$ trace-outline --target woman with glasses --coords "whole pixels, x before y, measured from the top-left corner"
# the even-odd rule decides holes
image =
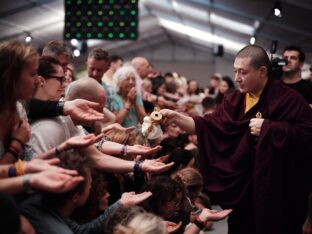
[[[65,85],[65,78],[63,69],[59,61],[56,59],[52,57],[48,56],[42,56],[39,61],[38,76],[39,80],[39,84],[36,90],[35,95],[34,97],[41,100],[59,100],[61,97],[64,91]]]

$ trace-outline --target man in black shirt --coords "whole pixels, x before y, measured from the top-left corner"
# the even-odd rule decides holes
[[[283,65],[283,70],[284,74],[282,80],[283,83],[287,86],[295,90],[301,94],[309,104],[312,108],[312,83],[307,80],[302,79],[301,76],[301,70],[304,64],[305,56],[304,52],[298,47],[296,46],[288,46],[284,49],[283,54],[283,58],[287,60],[288,64],[284,66]]]

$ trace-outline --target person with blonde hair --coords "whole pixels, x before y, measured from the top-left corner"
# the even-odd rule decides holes
[[[36,84],[38,81],[37,76],[38,60],[39,56],[37,52],[33,47],[27,46],[17,42],[4,42],[0,44],[0,80],[1,84],[0,89],[0,154],[1,158],[0,163],[11,163],[17,160],[19,153],[22,151],[25,144],[29,140],[30,134],[30,130],[29,125],[18,110],[18,101],[29,101],[32,97]]]
[[[130,221],[128,225],[124,226],[122,225],[118,225],[115,230],[114,234],[160,234],[166,234],[168,233],[165,224],[161,218],[151,213],[141,213],[136,216]]]

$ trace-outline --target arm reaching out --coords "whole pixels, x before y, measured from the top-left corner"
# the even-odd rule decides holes
[[[165,120],[168,124],[173,123],[174,123],[184,130],[190,134],[195,134],[195,123],[193,119],[193,118],[184,115],[178,112],[167,109],[163,109],[161,110],[160,111],[164,118],[165,116]]]

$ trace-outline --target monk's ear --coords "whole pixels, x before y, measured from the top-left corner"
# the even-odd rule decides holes
[[[259,70],[261,77],[267,77],[268,75],[268,68],[265,66],[261,66],[259,69]]]

